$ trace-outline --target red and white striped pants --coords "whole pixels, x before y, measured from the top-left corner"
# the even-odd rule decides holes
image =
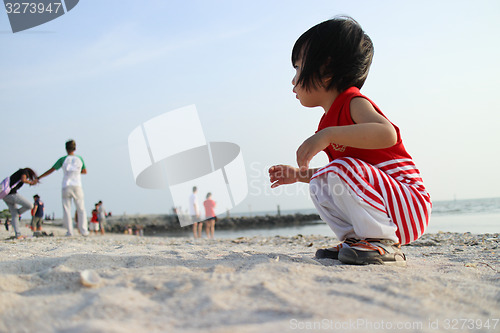
[[[333,161],[313,175],[310,182],[311,197],[321,217],[331,228],[339,240],[347,238],[374,238],[389,239],[404,245],[419,238],[425,231],[428,224],[431,208],[430,197],[423,186],[420,175],[412,161],[408,159],[389,161],[374,166],[358,159],[350,158],[341,158]]]

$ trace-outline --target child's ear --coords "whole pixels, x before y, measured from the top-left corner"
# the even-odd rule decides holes
[[[331,82],[333,79],[334,78],[328,75],[324,75],[321,80],[321,85],[324,89],[328,90],[328,86],[329,87]]]
[[[321,67],[320,71],[322,79],[321,78],[321,83],[324,88],[328,87],[328,84],[329,86],[331,79],[332,81],[331,71],[329,68],[330,65],[332,60],[331,57],[328,57],[326,61]]]

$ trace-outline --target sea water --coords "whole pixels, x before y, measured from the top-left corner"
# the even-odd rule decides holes
[[[455,232],[462,233],[469,232],[473,234],[500,233],[500,198],[489,198],[485,199],[441,201],[434,202],[430,221],[426,233],[449,232]],[[215,238],[230,238],[260,236],[292,236],[300,234],[305,235],[319,235],[334,236],[331,230],[323,221],[319,220],[306,225],[274,228],[247,229],[227,230],[218,230],[216,225]],[[282,211],[281,215],[297,213],[308,214],[314,213],[315,209],[306,209],[308,210],[286,211]],[[277,212],[261,212],[252,214],[248,213],[238,214],[239,216],[260,215],[275,215]],[[180,233],[170,234],[167,236],[178,236],[176,237],[193,236],[190,231]]]

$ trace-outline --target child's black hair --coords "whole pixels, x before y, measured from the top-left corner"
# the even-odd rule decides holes
[[[35,171],[34,171],[30,168],[24,168],[24,174],[26,174],[27,178],[32,181],[38,178],[38,177]]]
[[[361,88],[366,80],[373,57],[374,51],[372,41],[355,20],[349,17],[342,16],[325,21],[311,28],[299,37],[292,50],[292,66],[300,60],[301,72],[300,77],[296,78],[296,85],[302,85],[307,91],[320,85],[329,90],[335,89],[341,92],[352,86]]]

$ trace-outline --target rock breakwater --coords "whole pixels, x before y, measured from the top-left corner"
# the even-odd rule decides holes
[[[151,233],[188,230],[192,226],[181,227],[178,219],[176,215],[140,215],[128,216],[111,217],[107,219],[107,225],[106,229],[111,232],[122,233],[129,229],[138,230],[144,230],[145,233]],[[247,229],[301,225],[308,224],[321,219],[318,214],[290,214],[288,215],[277,215],[230,217],[219,218],[216,224],[216,229]]]

